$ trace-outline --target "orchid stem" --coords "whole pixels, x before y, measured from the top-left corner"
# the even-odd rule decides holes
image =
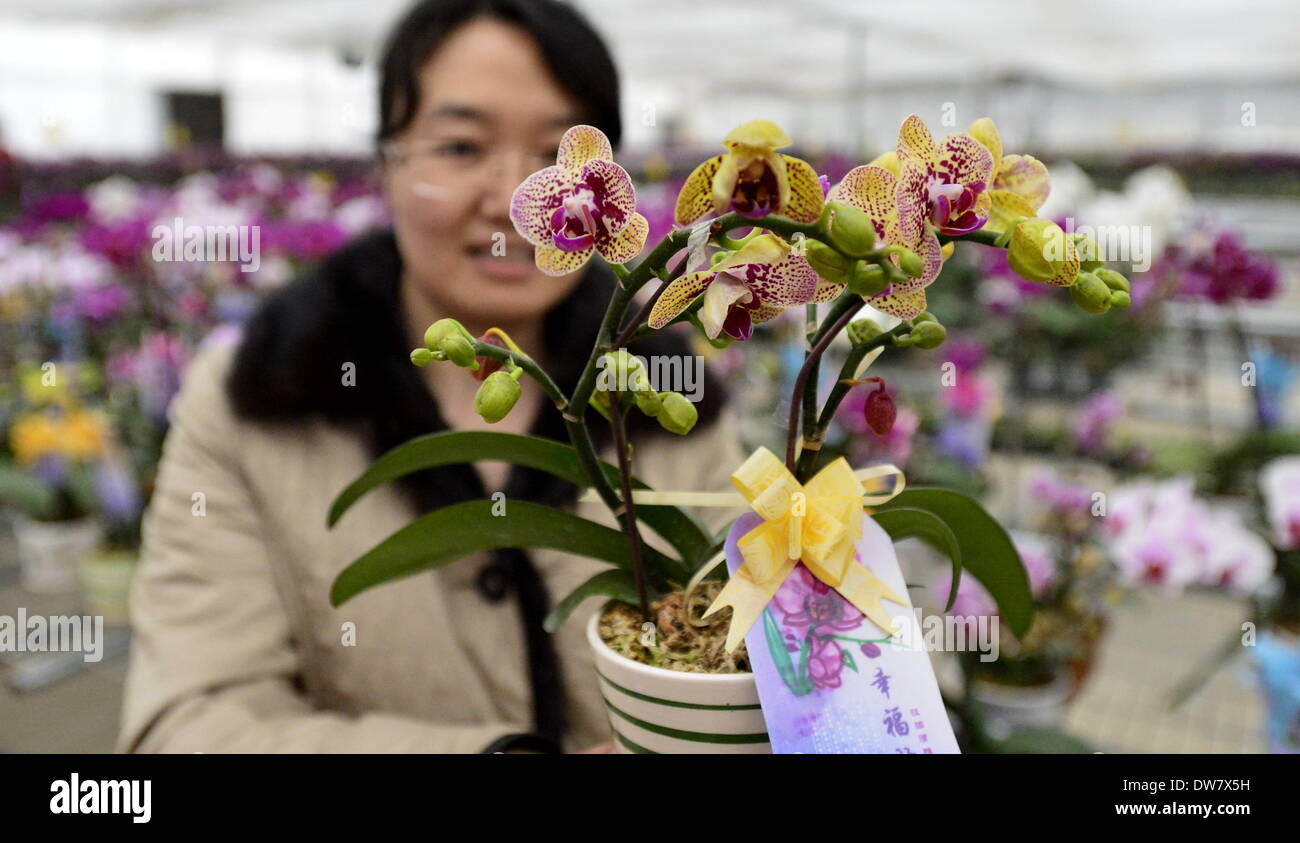
[[[799,429],[800,398],[807,385],[810,374],[817,365],[826,349],[834,338],[848,325],[854,315],[866,305],[866,301],[854,295],[855,301],[849,304],[829,328],[823,327],[820,338],[808,354],[796,378],[792,395],[788,422],[786,460],[786,467],[793,474],[796,469],[795,460]]]
[[[617,391],[610,391],[611,422],[615,443],[622,496],[623,524],[631,549],[632,563],[642,618],[650,619],[650,609],[646,586],[641,538],[638,530],[631,484],[631,463],[621,402]]]

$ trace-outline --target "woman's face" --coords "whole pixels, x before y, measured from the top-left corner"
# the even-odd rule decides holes
[[[518,236],[508,216],[513,189],[529,174],[553,163],[560,138],[568,127],[579,122],[577,102],[552,79],[533,40],[520,28],[482,18],[463,25],[441,44],[419,75],[420,98],[414,121],[395,139],[404,153],[389,158],[384,168],[384,186],[393,213],[396,236],[405,267],[404,281],[439,314],[457,318],[472,327],[507,326],[539,319],[569,293],[578,280],[578,273],[558,278],[542,274],[534,265],[532,246]]]

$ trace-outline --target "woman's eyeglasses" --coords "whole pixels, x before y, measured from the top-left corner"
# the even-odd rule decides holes
[[[379,149],[382,160],[389,166],[408,168],[415,177],[434,185],[463,189],[496,185],[508,173],[513,179],[512,187],[530,174],[554,163],[554,151],[548,154],[530,153],[463,140],[412,139],[387,141],[381,144]]]

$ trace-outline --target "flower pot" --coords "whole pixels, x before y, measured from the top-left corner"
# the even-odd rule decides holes
[[[86,609],[91,615],[102,616],[106,625],[125,625],[129,619],[129,590],[138,560],[138,555],[132,551],[97,552],[84,558],[80,567],[80,578],[85,597]]]
[[[32,593],[47,594],[71,593],[79,589],[79,564],[97,545],[101,538],[100,525],[92,518],[55,522],[47,522],[20,517],[15,519],[14,530],[20,563],[20,585]]]
[[[628,659],[609,648],[598,634],[600,611],[587,623],[587,635],[618,751],[624,753],[767,754],[771,749],[753,675],[687,673],[655,667]]]
[[[1061,673],[1048,683],[1037,685],[1013,685],[975,679],[972,685],[972,692],[985,719],[985,727],[991,736],[999,740],[1005,739],[1020,728],[1027,727],[1059,726],[1064,720],[1067,703],[1075,686],[1073,679],[1068,673]]]

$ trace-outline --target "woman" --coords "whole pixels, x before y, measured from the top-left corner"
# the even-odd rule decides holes
[[[512,498],[574,507],[575,489],[546,475],[496,464],[430,470],[367,496],[331,531],[323,525],[329,503],[376,455],[413,436],[437,430],[487,428],[472,409],[477,383],[462,369],[446,365],[413,368],[407,356],[431,321],[454,316],[477,334],[496,324],[543,361],[563,388],[571,389],[590,348],[613,278],[596,267],[561,279],[542,275],[508,219],[509,196],[526,174],[552,163],[563,130],[578,122],[596,125],[616,143],[620,133],[616,74],[604,45],[577,12],[552,0],[426,0],[413,8],[392,34],[382,63],[380,133],[382,175],[394,229],[353,244],[271,298],[247,328],[239,347],[201,354],[171,410],[172,425],[146,523],[143,562],[133,596],[135,637],[120,745],[127,751],[483,751],[582,750],[607,745],[609,730],[579,619],[597,607],[594,599],[554,637],[540,629],[550,602],[601,569],[600,563],[546,551],[488,553],[366,592],[337,610],[328,605],[329,583],[349,562],[425,510],[501,490]],[[729,426],[719,418],[720,386],[706,379],[700,422],[690,437],[672,437],[641,418],[633,431],[639,476],[659,488],[719,489],[741,457]],[[565,439],[560,416],[525,379],[524,397],[496,428]],[[687,354],[681,338],[663,333],[633,350],[640,354]],[[581,514],[613,524],[607,512],[583,504]],[[504,234],[505,256],[493,254]]]

